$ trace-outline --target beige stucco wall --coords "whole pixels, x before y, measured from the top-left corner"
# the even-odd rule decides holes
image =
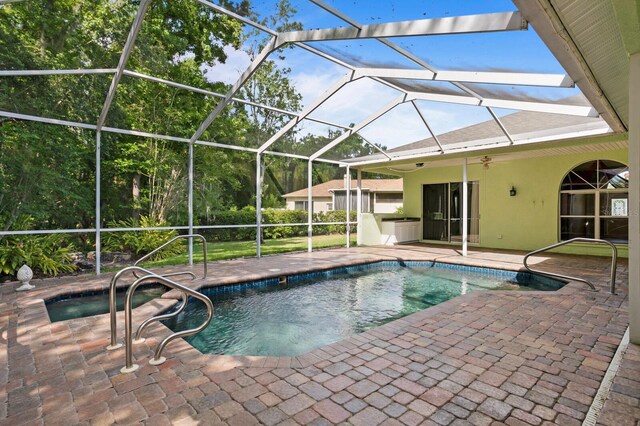
[[[329,206],[332,202],[332,197],[313,197],[313,209],[314,213],[326,212],[329,211]],[[295,201],[308,201],[307,197],[294,197],[292,198],[288,198],[286,202],[286,210],[295,210]]]
[[[492,162],[487,169],[480,164],[473,164],[468,166],[468,179],[480,181],[480,246],[494,248],[532,250],[558,242],[559,186],[565,174],[575,166],[585,161],[597,159],[611,159],[627,164],[627,150],[613,150],[598,152]],[[462,181],[462,165],[458,166],[442,167],[430,166],[404,176],[404,208],[406,216],[422,217],[422,184]],[[560,250],[576,253],[606,254],[611,250],[607,247],[586,250],[578,245]],[[513,197],[509,196],[509,190],[513,185],[517,191],[517,196]],[[626,245],[620,245],[620,255],[626,256]]]
[[[381,202],[376,199],[374,203],[374,210],[373,208],[374,213],[387,214],[391,214],[396,212],[398,208],[403,206],[403,202]]]

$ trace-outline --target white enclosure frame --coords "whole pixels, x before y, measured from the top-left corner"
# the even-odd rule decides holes
[[[569,105],[553,102],[520,101],[497,98],[483,98],[464,83],[514,84],[553,87],[574,87],[574,79],[564,74],[517,73],[464,71],[438,71],[425,61],[387,39],[402,36],[434,36],[452,34],[528,30],[528,24],[519,11],[462,16],[368,25],[361,24],[320,0],[309,0],[314,4],[347,23],[348,27],[279,33],[206,0],[193,0],[215,11],[271,35],[271,39],[226,94],[206,90],[128,70],[126,66],[151,0],[142,0],[131,27],[116,68],[61,70],[0,70],[0,77],[19,76],[113,74],[112,81],[96,124],[83,123],[4,111],[0,111],[0,116],[21,120],[73,127],[96,131],[96,149],[95,228],[55,230],[13,231],[0,232],[0,236],[7,235],[62,233],[95,233],[96,247],[96,273],[100,275],[101,233],[137,230],[170,229],[192,232],[197,229],[212,229],[256,227],[256,256],[261,256],[261,231],[263,227],[280,225],[262,223],[261,201],[262,195],[262,161],[265,155],[283,156],[308,161],[308,220],[306,224],[287,224],[308,227],[308,250],[312,251],[313,226],[326,223],[313,223],[312,180],[313,161],[347,167],[347,217],[345,222],[347,233],[346,244],[348,248],[351,229],[350,212],[351,174],[352,168],[357,168],[357,227],[361,225],[361,171],[357,166],[402,158],[397,156],[392,157],[367,140],[387,158],[351,164],[321,157],[350,136],[355,134],[399,105],[410,102],[430,135],[438,146],[438,154],[465,151],[459,148],[449,149],[441,143],[415,102],[421,100],[479,106],[487,109],[512,146],[516,143],[493,111],[492,107],[593,117],[598,117],[599,113],[594,107]],[[188,224],[184,226],[153,228],[101,228],[100,189],[101,137],[103,132],[147,137],[188,144]],[[194,226],[193,215],[194,145],[200,145],[256,153],[256,224]],[[221,99],[190,138],[185,138],[104,126],[121,78],[126,75]],[[287,44],[292,44],[345,68],[348,72],[324,93],[300,112],[292,112],[236,98],[239,91],[265,60],[274,52]],[[262,108],[291,116],[291,120],[256,149],[201,140],[202,134],[230,102]],[[312,113],[346,85],[363,78],[367,78],[400,92],[398,97],[356,125],[347,126],[311,117]],[[422,69],[357,68],[304,42],[311,41],[365,39],[376,39]],[[342,134],[311,155],[305,156],[268,150],[276,141],[304,120],[312,121],[345,130]],[[407,91],[394,84],[393,79],[414,79],[449,82],[466,95],[452,95]],[[189,239],[189,264],[193,264],[193,245]],[[463,238],[465,255],[467,236],[465,227]],[[0,5],[22,0],[1,0]],[[612,128],[618,128],[620,123],[609,123]],[[463,178],[466,183],[466,159]]]

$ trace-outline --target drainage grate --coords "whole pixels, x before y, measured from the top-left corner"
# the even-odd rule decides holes
[[[629,329],[628,327],[623,337],[619,346],[607,370],[602,382],[586,416],[582,426],[595,426],[598,420],[601,411],[607,398],[620,365],[624,354],[629,344]]]

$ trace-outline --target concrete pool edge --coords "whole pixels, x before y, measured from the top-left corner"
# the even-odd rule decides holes
[[[202,353],[183,338],[171,343],[185,345],[200,356],[211,357],[210,367],[214,372],[218,366],[223,371],[231,366],[238,367],[272,367],[288,365],[292,368],[303,368],[347,352],[351,347],[368,339],[390,331],[399,332],[398,324],[417,318],[423,319],[446,311],[452,306],[462,305],[467,298],[472,300],[480,296],[474,293],[457,296],[447,301],[344,339],[331,344],[322,346],[297,356],[279,356],[241,355],[214,354]],[[376,259],[342,261],[320,268],[309,266],[286,271],[286,276],[300,275],[375,264],[386,262],[438,263],[457,266],[529,274],[524,268],[507,264],[500,268],[486,266],[482,263],[468,258],[445,259],[417,258],[408,259],[397,257],[390,259],[385,256],[380,256]],[[163,313],[173,308],[179,301],[177,290],[169,290],[161,296],[138,307],[133,310],[134,324],[139,323],[142,319]],[[23,306],[28,316],[39,317],[44,310],[44,316],[49,324],[55,324],[50,321],[46,307],[46,301],[69,294],[78,294],[88,290],[75,288],[72,292],[67,293],[60,289],[44,299],[31,299],[31,303]],[[516,294],[545,296],[569,294],[582,289],[583,284],[576,281],[571,281],[554,291],[528,290],[492,290],[492,292],[504,292]],[[201,290],[208,288],[232,286],[247,283],[236,279],[227,280],[211,285],[197,279],[192,281],[182,281],[192,289]],[[146,332],[149,347],[173,332],[165,325],[158,323]],[[99,321],[107,321],[109,313],[82,318],[59,321],[62,323],[94,318]],[[278,278],[283,272],[266,271],[255,281]],[[108,280],[103,285],[95,284],[90,291],[103,291],[108,289]],[[123,311],[118,311],[118,322],[120,330],[123,324]],[[120,291],[131,283],[121,282],[117,286]],[[172,353],[170,345],[167,349],[167,355]],[[116,353],[125,352],[123,349],[114,351]],[[124,333],[119,330],[119,337]]]
[[[554,281],[554,279],[537,274],[532,274],[522,267],[518,267],[507,264],[499,268],[486,266],[481,263],[461,257],[455,260],[449,259],[415,258],[408,259],[400,258],[390,259],[384,255],[376,259],[358,260],[343,262],[338,262],[334,265],[328,265],[324,267],[314,267],[310,266],[278,272],[268,271],[250,276],[248,281],[245,277],[229,278],[213,283],[205,283],[200,279],[190,281],[184,280],[178,280],[191,288],[198,291],[218,287],[229,287],[284,277],[321,273],[349,268],[380,264],[384,262],[413,263],[426,263],[452,265],[462,267],[466,266],[491,271],[501,271],[528,274],[541,277]],[[41,300],[45,305],[56,300],[88,293],[103,293],[109,289],[109,279],[115,272],[88,279],[89,285],[84,283],[71,287],[56,287],[42,288],[42,283],[54,284],[58,278],[53,278],[34,280],[41,286],[35,291],[16,294],[19,299]],[[133,310],[143,315],[156,315],[164,312],[172,307],[180,299],[176,290],[169,289],[159,297],[136,308]],[[167,299],[173,301],[171,305],[164,304],[160,307],[155,307],[153,301]],[[119,293],[131,284],[124,281],[119,281],[116,287]],[[560,288],[552,292],[561,292],[570,284],[579,284],[576,282],[568,282]],[[46,293],[37,298],[29,297],[29,295],[33,294]],[[16,282],[7,282],[4,287],[19,284]],[[153,268],[154,272],[161,273],[163,268]],[[529,290],[528,293],[537,293],[537,290]],[[109,315],[105,313],[93,316]],[[544,294],[549,291],[539,291]],[[72,318],[64,321],[72,321]]]

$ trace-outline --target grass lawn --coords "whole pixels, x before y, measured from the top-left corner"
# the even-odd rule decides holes
[[[250,241],[212,242],[207,243],[209,261],[255,256],[256,252],[256,242],[252,240]],[[261,246],[261,254],[265,255],[283,253],[295,251],[305,251],[307,248],[307,237],[293,237],[295,238],[273,239],[265,240]],[[346,242],[346,235],[324,235],[313,237],[313,249],[341,246],[345,246]],[[187,253],[154,262],[146,262],[142,265],[149,267],[156,266],[163,266],[185,264],[189,261]],[[203,262],[202,245],[197,242],[194,246],[194,262]],[[356,235],[352,233],[351,238],[352,247],[356,245]]]

